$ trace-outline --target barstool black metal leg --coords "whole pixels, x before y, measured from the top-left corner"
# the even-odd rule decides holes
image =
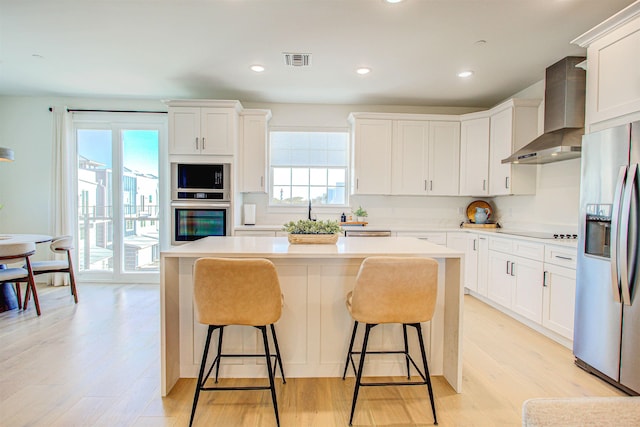
[[[365,359],[369,335],[371,328],[376,325],[366,324],[365,334],[364,335],[361,353],[360,352],[361,357],[360,358],[359,367],[356,373],[356,381],[353,398],[352,407],[349,421],[349,425],[352,425],[353,418],[356,404],[362,376],[364,363]]]
[[[436,415],[436,411],[433,393],[428,366],[421,327],[419,323],[412,326],[416,327],[418,336],[421,354],[424,368],[425,380],[427,384],[433,414],[434,420],[434,425],[438,424]]]
[[[205,346],[203,351],[203,355],[201,365],[197,382],[195,392],[190,419],[189,426],[192,426],[195,414],[197,404],[199,397],[200,392],[204,382],[203,378],[206,365],[206,361],[210,344],[211,338],[214,328],[211,324],[208,328],[208,331]]]
[[[214,364],[216,364],[215,379],[215,383],[217,384],[218,382],[220,365],[221,361],[221,351],[222,347],[223,337],[224,326],[220,326],[219,329],[219,334],[217,351],[217,355],[215,361],[214,359]]]
[[[356,322],[355,320],[354,324],[350,341],[349,347],[346,358],[344,371],[342,377],[343,381],[345,379],[350,360],[352,360],[351,357],[353,346],[356,335],[358,324],[357,320]],[[355,365],[354,368],[354,373],[356,373],[355,370]]]
[[[404,345],[404,349],[405,359],[407,371],[407,378],[409,381],[411,377],[410,374],[410,362],[408,350],[407,328],[407,324],[402,324],[403,331]]]
[[[274,378],[272,369],[270,356],[268,339],[266,330],[266,326],[259,326],[258,328],[262,331],[264,346],[267,369],[269,375],[270,389],[274,408],[277,426],[280,427],[276,395]]]
[[[275,348],[276,354],[276,363],[279,364],[281,374],[283,382],[283,384],[286,384],[285,374],[284,374],[282,361],[276,334],[274,324],[271,324],[270,327]],[[273,371],[275,376],[276,369],[275,365]]]

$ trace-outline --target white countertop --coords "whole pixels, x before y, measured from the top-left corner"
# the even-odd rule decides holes
[[[162,257],[183,257],[187,258],[208,256],[243,257],[288,258],[360,258],[379,255],[400,256],[412,256],[421,255],[436,258],[461,258],[461,252],[421,240],[408,237],[379,237],[374,239],[367,237],[359,237],[339,238],[337,244],[289,244],[287,237],[269,237],[233,236],[231,237],[209,237],[178,246],[174,246],[167,250],[162,252]]]
[[[343,229],[352,230],[380,231],[405,232],[432,232],[436,233],[451,232],[463,232],[487,235],[491,236],[525,240],[540,243],[577,248],[577,239],[546,239],[523,236],[516,234],[510,234],[510,232],[516,233],[529,230],[512,230],[503,228],[497,229],[463,228],[453,226],[449,227],[426,226],[408,225],[369,225],[365,226],[343,226]],[[275,231],[281,231],[283,227],[276,225],[253,225],[251,226],[237,226],[233,228],[236,230],[252,230]]]

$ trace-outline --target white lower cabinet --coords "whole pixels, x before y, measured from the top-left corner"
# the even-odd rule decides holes
[[[419,232],[403,231],[399,231],[394,234],[398,237],[414,237],[423,240],[427,241],[434,244],[445,246],[447,245],[447,232]]]
[[[525,258],[515,258],[510,267],[515,280],[515,285],[512,294],[512,309],[517,313],[537,323],[541,323],[542,319],[543,291],[543,263]]]
[[[488,292],[487,297],[494,302],[528,319],[540,324],[542,319],[543,283],[544,270],[542,261],[544,256],[544,248],[542,244],[499,238],[491,238],[488,259]]]
[[[477,261],[478,265],[477,270],[477,291],[479,295],[486,297],[488,292],[488,259],[489,253],[488,236],[478,235],[478,242],[477,246],[478,250],[478,256]]]
[[[515,280],[510,271],[511,256],[509,254],[493,251],[489,251],[488,258],[488,288],[487,297],[491,300],[505,307],[510,308],[511,304],[511,296],[514,280]]]
[[[474,292],[478,292],[478,236],[474,234],[462,232],[457,232],[453,233],[447,233],[447,247],[463,252],[465,255],[464,261],[463,280],[464,287],[469,290]]]
[[[573,339],[575,301],[576,273],[574,269],[552,265],[545,265],[545,282],[543,294],[543,305],[542,322],[543,326],[555,332],[568,339]]]
[[[529,326],[565,345],[570,347],[573,336],[576,277],[575,267],[576,247],[539,243],[507,237],[487,237],[480,234],[478,241],[478,271],[477,294],[489,303],[524,322]]]

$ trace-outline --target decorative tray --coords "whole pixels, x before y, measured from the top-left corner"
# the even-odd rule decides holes
[[[493,210],[490,204],[485,201],[481,200],[476,200],[468,205],[466,211],[467,217],[471,223],[475,223],[475,216],[476,208],[484,208],[488,209],[488,218],[492,218]]]

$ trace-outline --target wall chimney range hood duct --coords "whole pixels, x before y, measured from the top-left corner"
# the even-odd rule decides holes
[[[502,163],[541,164],[570,159],[580,157],[582,135],[584,134],[586,73],[583,69],[576,66],[584,61],[585,57],[566,57],[546,69],[545,86],[545,100],[544,133],[534,140],[502,161]]]

